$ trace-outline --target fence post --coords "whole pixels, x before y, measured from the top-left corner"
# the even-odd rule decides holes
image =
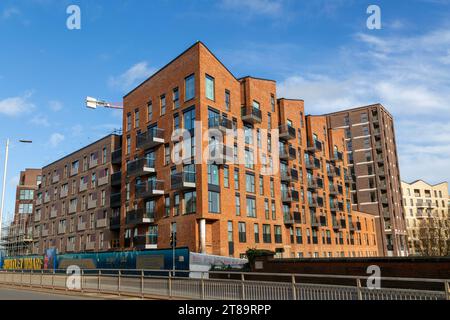
[[[169,272],[168,285],[169,283],[169,298],[172,298],[172,279],[171,272]]]
[[[41,270],[40,286],[42,289],[43,287],[43,278],[44,270]]]
[[[144,299],[144,270],[141,270],[141,298]]]
[[[84,282],[84,269],[81,269],[81,274],[80,285],[81,289],[80,287],[82,293],[84,293],[83,280]]]
[[[201,272],[201,299],[204,300],[205,300],[205,287],[204,276],[204,272]]]
[[[292,294],[293,300],[297,300],[296,284],[295,275],[293,275],[291,276],[292,290]]]
[[[360,278],[357,278],[357,288],[358,300],[363,300],[362,291],[361,282]]]
[[[450,285],[449,281],[445,281],[445,286],[446,300],[450,300]]]
[[[118,275],[118,294],[120,297],[121,283],[121,270],[119,270]]]
[[[53,269],[52,276],[52,290],[55,290],[55,273],[56,273],[55,269]],[[67,285],[67,279],[66,281],[66,286],[65,284],[66,290],[68,286]]]
[[[98,282],[97,286],[98,284],[97,292],[101,292],[101,269],[99,269],[98,272]]]
[[[242,300],[246,300],[245,291],[245,277],[244,273],[241,273],[241,294]]]
[[[20,285],[22,288],[23,284],[23,278],[24,270],[22,270],[21,275]]]

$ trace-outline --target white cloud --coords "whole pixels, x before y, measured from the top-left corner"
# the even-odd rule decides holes
[[[0,114],[4,114],[4,115],[13,117],[22,115],[30,112],[36,107],[32,102],[28,101],[32,94],[31,93],[27,93],[22,96],[13,97],[7,98],[3,100],[0,100]]]
[[[130,90],[131,88],[147,78],[157,70],[149,67],[147,62],[143,61],[134,65],[122,74],[118,76],[112,77],[109,78],[109,84],[111,87],[118,88],[124,90]]]
[[[50,101],[49,104],[50,109],[54,111],[55,112],[62,110],[63,106],[63,105],[60,101],[52,100],[54,101]]]
[[[48,122],[48,117],[43,115],[36,115],[31,118],[30,123],[31,123],[38,126],[49,127],[50,125],[49,120]]]
[[[279,83],[279,97],[304,98],[307,112],[319,114],[380,102],[395,116],[397,140],[402,179],[408,181],[423,179],[435,183],[450,179],[450,90],[450,49],[450,30],[443,28],[412,36],[375,36],[371,34],[355,34],[355,42],[339,53],[331,63],[326,63],[319,69],[309,68],[307,74],[292,74]]]
[[[82,125],[81,124],[77,124],[77,125],[72,126],[71,131],[72,136],[77,136],[77,137],[81,135],[82,134],[84,129]]]
[[[53,133],[50,138],[49,141],[50,146],[55,148],[56,147],[65,140],[65,136],[59,133]]]
[[[15,7],[8,7],[3,10],[1,14],[1,18],[6,20],[7,19],[11,18],[11,17],[20,15],[21,13],[19,9]]]

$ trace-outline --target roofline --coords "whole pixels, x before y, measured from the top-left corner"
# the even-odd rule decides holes
[[[197,41],[181,53],[154,73],[149,77],[125,95],[123,97],[124,99],[134,92],[154,77],[165,69],[174,62],[193,48],[198,45],[202,45],[209,52],[233,77],[236,81],[240,81],[223,63],[202,41]]]
[[[439,183],[435,184],[431,184],[427,182],[422,179],[417,179],[419,180],[416,180],[410,183],[403,180],[401,181],[406,184],[411,185],[415,184],[419,182],[422,182],[428,185],[428,186],[435,187],[440,185],[447,184],[448,186],[449,182],[447,181],[446,181]]]
[[[268,79],[259,77],[247,76],[243,76],[245,77],[240,77],[240,78],[236,80],[241,81],[245,79],[253,79],[257,80],[273,82],[277,83],[277,81],[276,80]]]
[[[115,134],[108,134],[102,138],[91,143],[69,154],[59,159],[54,161],[51,163],[44,166],[41,170],[43,171],[49,167],[81,151],[82,150],[94,145],[99,142],[108,138],[113,137],[121,137],[121,135]]]
[[[364,109],[372,107],[381,107],[385,113],[386,113],[392,118],[393,118],[392,114],[380,103],[373,103],[375,104],[365,105],[366,106],[353,107],[334,112],[323,114],[327,116],[336,115],[344,112],[348,112],[355,111],[360,109]]]
[[[283,98],[278,98],[277,101],[284,101],[282,100],[289,101],[302,102],[306,102],[302,99],[292,99],[281,97]]]

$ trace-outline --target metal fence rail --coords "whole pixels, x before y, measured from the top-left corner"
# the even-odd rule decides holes
[[[71,274],[66,274],[66,270],[44,271],[0,271],[0,284],[57,290],[114,294],[135,296],[143,298],[148,297],[155,297],[175,299],[220,300],[446,300],[450,300],[449,279],[423,279],[385,278],[381,280],[391,282],[390,286],[377,289],[370,289],[366,286],[361,285],[366,278],[362,277],[294,274],[275,274],[223,272],[198,272],[162,270],[81,270],[78,278]],[[354,285],[324,284],[324,280],[350,282]],[[423,284],[425,289],[415,289],[405,288],[407,283]],[[254,280],[266,276],[268,280]],[[433,291],[426,287],[431,285],[435,286]],[[391,286],[394,282],[400,284],[396,287]],[[299,279],[310,279],[303,282]],[[195,274],[195,278],[188,277]]]

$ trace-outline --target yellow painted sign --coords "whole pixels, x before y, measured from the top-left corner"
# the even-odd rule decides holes
[[[28,258],[5,258],[3,266],[3,269],[8,270],[42,270],[44,264],[43,259],[44,258],[35,257],[32,257]]]

